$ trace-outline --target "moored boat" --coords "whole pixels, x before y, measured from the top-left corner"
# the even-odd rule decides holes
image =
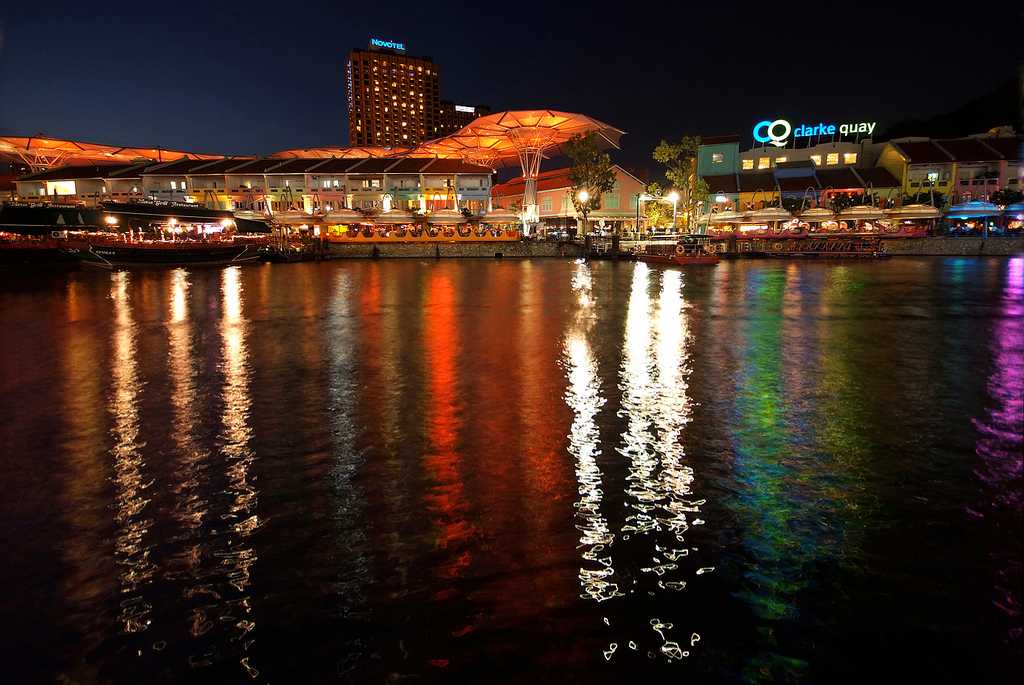
[[[121,241],[98,237],[83,236],[70,239],[67,248],[69,253],[81,260],[83,264],[105,268],[136,266],[220,265],[253,262],[261,257],[260,250],[267,242],[263,239],[251,239],[235,238],[224,240],[198,241],[180,240],[145,240]]]
[[[648,263],[682,266],[687,265],[716,265],[719,261],[719,257],[708,249],[708,241],[705,237],[689,236],[684,238],[675,244],[649,244],[645,246],[643,251],[636,253],[636,260]]]

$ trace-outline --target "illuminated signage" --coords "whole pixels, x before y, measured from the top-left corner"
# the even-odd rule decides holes
[[[405,51],[405,46],[403,42],[399,42],[375,38],[371,38],[370,42],[371,46]]]
[[[475,108],[467,106],[459,105],[455,105],[454,109],[458,112],[475,113]]]
[[[876,126],[876,122],[854,122],[837,125],[833,123],[801,124],[795,128],[786,120],[781,119],[772,121],[766,120],[758,122],[753,129],[753,137],[756,142],[767,143],[777,147],[782,147],[786,145],[791,134],[795,138],[818,136],[834,136],[838,130],[840,136],[872,134]]]

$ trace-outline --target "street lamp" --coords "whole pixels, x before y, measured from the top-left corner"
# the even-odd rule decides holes
[[[578,192],[577,196],[583,216],[583,234],[585,237],[588,233],[586,204],[587,204],[590,198],[590,193],[585,189],[583,189]]]
[[[673,205],[673,233],[675,233],[677,229],[677,206],[680,196],[678,192],[673,189],[666,197]]]
[[[635,228],[636,234],[641,235],[641,207],[642,203],[650,200],[657,199],[653,196],[642,192],[637,196],[636,209],[636,223]]]

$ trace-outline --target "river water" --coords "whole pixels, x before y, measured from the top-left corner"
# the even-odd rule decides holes
[[[1022,450],[1024,446],[1024,258],[1005,259],[898,259],[858,262],[739,261],[686,269],[565,261],[375,261],[131,272],[0,273],[0,475],[6,491],[0,502],[0,613],[6,682],[526,682],[834,682],[902,679],[907,682],[999,682],[1022,668]]]

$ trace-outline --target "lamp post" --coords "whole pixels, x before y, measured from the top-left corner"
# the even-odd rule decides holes
[[[676,233],[677,229],[677,206],[680,196],[677,191],[673,190],[666,197],[666,199],[672,202],[673,208],[673,233]]]
[[[580,204],[580,209],[583,215],[583,231],[585,237],[588,233],[587,218],[588,213],[586,206],[590,198],[589,192],[585,189],[578,191],[577,198]]]

